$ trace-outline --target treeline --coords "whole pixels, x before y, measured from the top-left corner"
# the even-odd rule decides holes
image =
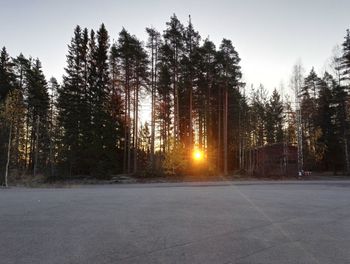
[[[243,168],[248,150],[262,145],[283,142],[296,144],[296,118],[293,103],[275,90],[270,97],[262,85],[248,94],[241,79],[240,57],[230,40],[224,38],[218,48],[210,39],[202,39],[191,23],[191,19],[184,25],[173,14],[162,33],[153,28],[145,28],[149,38],[145,44],[123,28],[115,42],[111,43],[111,38],[104,25],[96,31],[77,26],[68,48],[67,61],[62,83],[53,78],[47,82],[42,72],[39,59],[26,58],[22,55],[12,59],[2,48],[0,62],[0,162],[3,174],[8,170],[13,177],[32,174],[44,174],[51,178],[83,176],[107,178],[114,174],[124,173],[145,174],[193,174],[192,152],[195,148],[205,152],[205,172],[211,174],[223,174]],[[348,171],[348,89],[348,80],[350,69],[350,37],[348,32],[343,47],[343,55],[336,59],[336,77],[326,73],[321,79],[313,71],[304,79],[299,70],[294,72],[292,86],[296,89],[300,89],[305,167],[312,169],[331,169]],[[142,107],[141,101],[151,107],[151,116],[148,122],[141,123],[140,114]]]

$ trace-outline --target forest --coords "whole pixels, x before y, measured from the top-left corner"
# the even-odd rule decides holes
[[[43,174],[49,180],[83,177],[106,179],[118,174],[130,174],[146,177],[202,173],[210,175],[244,174],[245,153],[251,149],[274,143],[284,143],[297,145],[297,114],[300,110],[300,124],[302,136],[303,170],[340,172],[347,175],[350,171],[349,157],[350,121],[350,31],[347,30],[338,53],[334,55],[329,70],[319,76],[313,68],[305,71],[301,64],[291,65],[290,88],[292,96],[276,87],[270,95],[265,86],[249,87],[242,81],[241,59],[231,40],[223,38],[218,47],[208,38],[203,39],[190,20],[183,24],[174,14],[165,25],[163,32],[151,27],[145,28],[149,38],[143,42],[123,28],[118,35],[110,35],[104,24],[95,30],[76,26],[67,50],[65,72],[62,81],[44,76],[39,58],[9,55],[5,47],[0,51],[0,183],[5,182],[5,174],[11,180]],[[192,157],[194,151],[199,151],[205,160],[205,165],[196,163]],[[141,114],[145,105],[150,107],[150,117],[145,121]]]

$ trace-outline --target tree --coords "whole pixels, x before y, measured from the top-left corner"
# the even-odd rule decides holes
[[[13,87],[14,76],[13,73],[12,64],[10,60],[10,58],[7,52],[5,47],[3,47],[0,54],[0,102],[5,100],[6,97]]]
[[[112,164],[115,162],[116,146],[116,139],[117,129],[111,115],[111,97],[109,67],[108,57],[109,51],[109,35],[103,23],[97,32],[96,37],[97,44],[96,49],[91,55],[95,64],[95,72],[94,85],[91,85],[92,107],[92,125],[93,135],[92,137],[93,147],[97,161],[95,171],[93,171],[94,175],[105,177],[111,172],[113,168]]]
[[[60,131],[57,118],[58,118],[57,103],[56,105],[57,99],[57,93],[60,88],[60,87],[56,78],[52,77],[51,76],[49,83],[49,91],[50,101],[48,122],[49,130],[49,141],[50,139],[49,148],[49,156],[50,174],[49,174],[51,178],[54,176],[55,172],[54,167],[56,163],[57,162],[56,157],[58,153],[58,147]]]
[[[115,163],[117,168],[116,167],[116,172],[123,172],[123,152],[122,154],[124,140],[123,135],[125,126],[124,119],[124,113],[123,88],[120,81],[120,69],[118,64],[119,62],[119,56],[117,44],[113,43],[110,50],[110,55],[109,59],[110,69],[111,93],[111,111],[112,121],[115,126],[115,135],[117,151],[117,159]]]
[[[171,80],[173,93],[173,114],[174,118],[173,127],[173,134],[176,143],[179,136],[180,123],[179,110],[179,69],[180,59],[182,55],[183,51],[183,35],[184,27],[178,19],[175,14],[174,14],[166,24],[167,28],[164,32],[163,36],[166,47],[161,51],[165,52],[162,57],[167,59],[170,63],[169,68],[171,76]]]
[[[66,73],[63,78],[63,84],[58,91],[59,95],[58,94],[59,123],[62,128],[62,132],[61,145],[62,145],[60,159],[62,163],[68,165],[68,175],[76,174],[87,173],[89,169],[80,165],[79,159],[83,133],[81,127],[83,116],[85,113],[80,112],[83,92],[81,91],[86,84],[83,78],[84,74],[83,73],[82,61],[85,61],[82,57],[81,47],[83,39],[81,27],[77,26],[74,31],[74,35],[68,48]]]
[[[283,142],[283,104],[280,96],[276,89],[275,88],[270,99],[266,107],[266,137],[267,143],[271,144],[272,143],[279,143]]]
[[[342,55],[340,58],[340,63],[341,79],[343,81],[350,81],[350,30],[348,29],[347,28],[345,39],[343,43],[342,44]]]
[[[339,116],[344,120],[342,120],[343,134],[344,153],[345,167],[345,173],[348,174],[350,173],[350,163],[348,145],[348,136],[349,138],[348,128],[349,124],[347,116],[348,116],[347,105],[348,97],[348,93],[350,85],[349,83],[350,77],[350,30],[347,28],[345,39],[342,45],[342,55],[339,59],[340,64],[337,68],[340,73],[340,81],[338,85],[337,90],[339,91],[339,95],[341,94],[345,96],[345,100],[337,97],[339,101],[340,108],[340,112]],[[347,90],[346,93],[340,90]]]
[[[142,88],[147,89],[148,81],[148,56],[141,43],[137,40],[134,47],[135,51],[134,56],[135,62],[134,93],[134,140],[133,138],[134,146],[134,162],[133,169],[134,175],[137,171],[137,154],[139,146],[138,145],[138,128],[139,116],[138,118],[139,110],[139,96]]]
[[[219,115],[219,121],[222,120],[223,126],[223,159],[224,163],[223,170],[226,176],[228,173],[228,154],[229,146],[233,147],[234,142],[233,131],[234,127],[238,127],[240,125],[233,120],[239,120],[236,115],[238,112],[237,106],[239,106],[239,88],[243,85],[240,81],[242,76],[241,69],[239,65],[240,59],[238,53],[233,46],[231,41],[227,39],[223,39],[217,55],[219,89],[219,107],[222,106],[223,114],[221,118]],[[220,143],[218,149],[221,149]],[[231,102],[236,101],[236,104]],[[221,129],[219,124],[219,131]],[[228,105],[230,100],[230,106]],[[229,134],[228,131],[232,132]],[[221,96],[220,94],[221,89]],[[220,139],[220,132],[219,137]]]
[[[318,105],[320,98],[320,91],[325,89],[322,86],[322,80],[318,77],[313,68],[312,69],[304,81],[304,84],[301,90],[301,111],[303,131],[303,143],[305,166],[310,169],[314,169],[318,166],[316,164],[323,159],[324,151],[324,147],[317,143],[322,136],[322,130],[318,122]]]
[[[139,95],[142,88],[146,88],[148,80],[148,56],[141,43],[135,36],[132,36],[124,29],[120,32],[118,41],[119,47],[118,51],[122,84],[124,88],[125,102],[125,129],[124,133],[125,137],[124,150],[124,172],[129,173],[133,170],[135,174],[137,170],[138,131]],[[133,165],[131,157],[132,149],[133,151]]]
[[[250,122],[252,126],[251,131],[252,129],[252,143],[254,147],[260,147],[264,145],[266,141],[266,114],[267,96],[267,92],[264,86],[261,84],[257,90],[253,88],[251,96]]]
[[[36,169],[43,171],[46,167],[47,163],[47,159],[49,151],[48,118],[49,105],[50,101],[48,91],[47,83],[42,70],[41,62],[37,58],[27,72],[28,92],[27,102],[29,113],[29,120],[30,124],[29,126],[31,130],[30,136],[31,156],[30,154],[31,164],[34,176],[36,173]]]
[[[319,94],[317,102],[316,125],[321,130],[321,134],[316,143],[319,157],[318,160],[321,161],[317,164],[317,168],[329,171],[330,170],[335,169],[335,162],[334,157],[337,156],[336,150],[339,146],[336,141],[335,134],[336,129],[334,125],[334,114],[333,102],[334,102],[332,90],[334,90],[336,83],[332,76],[329,73],[325,72],[324,77],[320,80],[319,85]]]
[[[216,123],[217,119],[217,112],[218,106],[216,103],[216,89],[217,84],[216,80],[217,72],[216,61],[217,53],[215,45],[209,39],[205,39],[197,54],[197,58],[199,59],[199,65],[196,71],[196,89],[197,87],[195,102],[195,107],[198,114],[198,137],[199,149],[206,149],[208,158],[207,160],[211,167],[215,162],[215,150],[217,146],[217,137],[215,136],[217,131]]]
[[[146,32],[147,32],[149,37],[148,39],[147,48],[149,48],[151,68],[151,80],[150,84],[151,90],[151,140],[150,155],[151,159],[150,161],[152,169],[154,171],[155,140],[155,133],[156,113],[155,115],[156,107],[156,103],[158,75],[158,68],[159,50],[161,42],[160,33],[153,28],[146,28]]]
[[[302,108],[301,102],[302,98],[302,94],[301,92],[303,84],[304,79],[303,76],[304,70],[300,61],[294,65],[292,75],[290,80],[290,84],[293,91],[295,95],[295,99],[296,105],[295,104],[296,120],[296,126],[297,144],[297,148],[298,154],[297,152],[298,162],[298,172],[300,172],[305,169],[304,168],[304,160],[303,141]]]

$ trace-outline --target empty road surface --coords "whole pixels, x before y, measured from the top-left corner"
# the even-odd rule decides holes
[[[182,263],[228,263],[304,264],[322,263],[339,264],[350,263],[350,181],[306,182],[243,182],[156,184],[114,185],[88,186],[69,188],[52,188],[32,189],[20,188],[0,189],[0,264],[30,264],[73,263],[91,264],[116,263]]]

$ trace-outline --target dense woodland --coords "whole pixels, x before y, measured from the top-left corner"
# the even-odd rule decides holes
[[[247,150],[269,144],[284,142],[296,145],[296,109],[295,100],[276,88],[270,95],[264,87],[248,87],[243,83],[239,55],[231,40],[223,39],[218,48],[209,38],[203,39],[195,29],[190,20],[183,25],[174,14],[167,23],[162,33],[153,28],[145,28],[149,37],[145,43],[123,28],[118,36],[109,34],[103,23],[97,31],[76,26],[67,51],[65,73],[61,84],[54,78],[48,79],[43,74],[40,59],[20,55],[11,58],[5,47],[1,50],[0,63],[0,159],[1,177],[8,172],[10,179],[44,174],[48,179],[72,178],[80,176],[104,179],[116,174],[133,174],[143,176],[174,174],[192,174],[196,168],[191,157],[193,149],[201,149],[205,154],[205,168],[201,168],[203,173],[214,175],[225,174],[243,169]],[[333,60],[330,70],[319,77],[312,68],[306,73],[300,65],[295,65],[291,74],[290,87],[299,95],[303,138],[304,169],[349,173],[349,130],[350,33],[348,29],[340,52]],[[147,122],[139,117],[144,102],[151,106],[151,116]],[[112,37],[118,41],[111,42]]]

